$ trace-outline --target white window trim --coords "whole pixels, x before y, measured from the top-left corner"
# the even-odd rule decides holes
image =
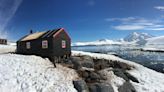
[[[26,49],[31,49],[31,43],[30,42],[26,42]]]
[[[43,49],[47,49],[48,47],[48,41],[47,40],[43,40],[42,43],[42,47]],[[45,43],[46,43],[46,44],[45,45]]]
[[[62,40],[62,48],[65,49],[66,47],[66,40]]]

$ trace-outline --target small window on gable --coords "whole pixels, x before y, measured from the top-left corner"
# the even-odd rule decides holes
[[[31,48],[31,46],[30,42],[26,42],[26,48],[29,49]]]
[[[43,40],[42,43],[42,48],[44,49],[48,48],[48,41],[47,40]]]
[[[66,48],[66,41],[64,40],[62,40],[62,48]]]

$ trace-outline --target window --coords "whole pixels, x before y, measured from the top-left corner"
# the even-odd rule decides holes
[[[29,49],[31,48],[30,42],[26,42],[26,48]]]
[[[66,41],[64,40],[62,40],[62,48],[66,48]]]
[[[44,49],[48,48],[48,42],[49,41],[45,40],[43,41],[42,42],[42,48]]]

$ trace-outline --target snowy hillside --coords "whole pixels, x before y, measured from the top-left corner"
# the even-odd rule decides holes
[[[0,55],[0,92],[77,92],[73,85],[72,80],[76,79],[78,76],[74,70],[64,67],[60,65],[57,65],[57,68],[54,68],[53,64],[48,60],[44,59],[40,57],[34,56],[29,56],[10,54],[2,54],[4,55]]]
[[[163,77],[164,79],[164,74],[160,73],[157,72],[147,68],[143,66],[130,61],[124,60],[120,58],[116,57],[112,55],[100,54],[94,53],[82,52],[78,51],[74,51],[72,52],[74,56],[85,55],[87,55],[95,58],[102,59],[115,60],[121,62],[123,62],[135,67],[135,68],[129,71],[128,72],[139,80],[139,83],[133,82],[131,80],[131,82],[137,91],[138,92],[164,92],[164,82]],[[113,84],[112,84],[114,87],[115,88],[117,88],[118,84],[123,81],[121,80],[123,79],[116,79],[118,80],[113,80]],[[115,89],[115,92],[117,92],[117,90]]]
[[[147,39],[147,41],[146,45],[164,45],[164,36],[158,36],[160,37],[155,37]]]

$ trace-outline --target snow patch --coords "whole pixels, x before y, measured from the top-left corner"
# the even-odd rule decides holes
[[[15,52],[16,48],[16,46],[10,45],[0,45],[0,55],[2,53]]]
[[[76,74],[75,70],[64,67],[60,65],[57,65],[57,68],[54,68],[53,64],[47,59],[44,59],[40,57],[34,56],[29,56],[10,54],[2,54],[4,55],[0,55],[0,91],[3,92],[77,92],[73,85],[72,81],[78,77],[77,72]]]

